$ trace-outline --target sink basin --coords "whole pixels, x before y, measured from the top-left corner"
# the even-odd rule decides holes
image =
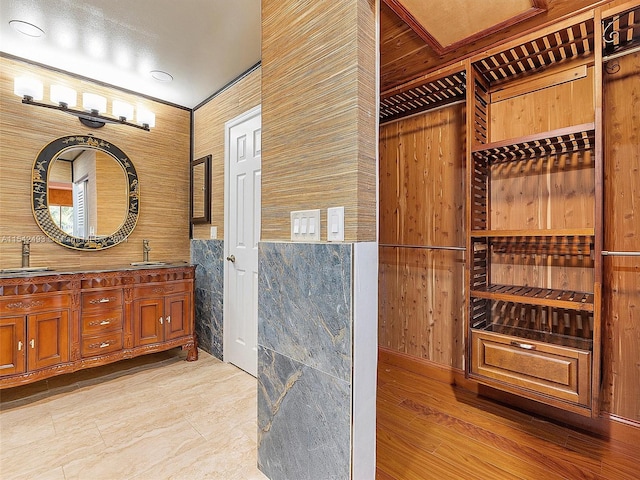
[[[17,267],[15,268],[9,268],[0,270],[0,273],[23,273],[34,272],[47,271],[51,269],[48,267]]]
[[[167,265],[167,262],[157,261],[143,261],[139,262],[133,262],[129,265],[134,266],[160,266]]]

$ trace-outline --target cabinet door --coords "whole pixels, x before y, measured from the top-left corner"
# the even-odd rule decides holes
[[[164,321],[163,314],[163,298],[145,298],[134,301],[134,311],[133,315],[134,329],[134,346],[140,346],[163,342],[163,325]]]
[[[25,369],[25,316],[17,316],[15,317],[8,317],[0,319],[0,375],[8,375],[24,373]]]
[[[190,293],[183,293],[165,297],[164,305],[165,307],[165,339],[168,340],[185,336],[190,334]]]
[[[69,310],[60,310],[51,312],[28,315],[28,370],[34,370],[51,366],[69,361]]]

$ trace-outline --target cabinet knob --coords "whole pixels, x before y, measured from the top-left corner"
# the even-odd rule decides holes
[[[35,348],[35,339],[31,339],[30,342],[29,342],[32,349]]]
[[[160,317],[159,320],[160,324],[163,324],[163,317]]]
[[[172,317],[168,316],[166,318],[167,323],[171,323],[171,318]]]
[[[234,255],[230,255],[226,257],[227,260],[233,263],[235,263],[236,259]]]
[[[22,350],[23,343],[22,341],[18,341],[18,346],[17,350],[20,351]]]

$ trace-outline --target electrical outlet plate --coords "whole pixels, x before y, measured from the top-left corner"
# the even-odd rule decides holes
[[[296,241],[305,242],[320,241],[320,209],[315,210],[291,211],[291,240]]]

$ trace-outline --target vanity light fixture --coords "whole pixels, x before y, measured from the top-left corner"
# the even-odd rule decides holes
[[[22,98],[22,103],[61,111],[76,116],[82,124],[91,128],[102,128],[106,123],[127,125],[148,131],[155,126],[155,115],[150,111],[141,107],[137,108],[137,123],[133,123],[134,107],[128,103],[117,100],[112,101],[112,116],[106,115],[107,105],[107,98],[91,93],[82,93],[82,104],[83,110],[75,109],[77,101],[77,92],[71,88],[59,85],[51,85],[50,92],[50,99],[52,104],[40,102],[43,97],[43,84],[39,80],[23,76],[15,78],[14,85],[14,93]]]

